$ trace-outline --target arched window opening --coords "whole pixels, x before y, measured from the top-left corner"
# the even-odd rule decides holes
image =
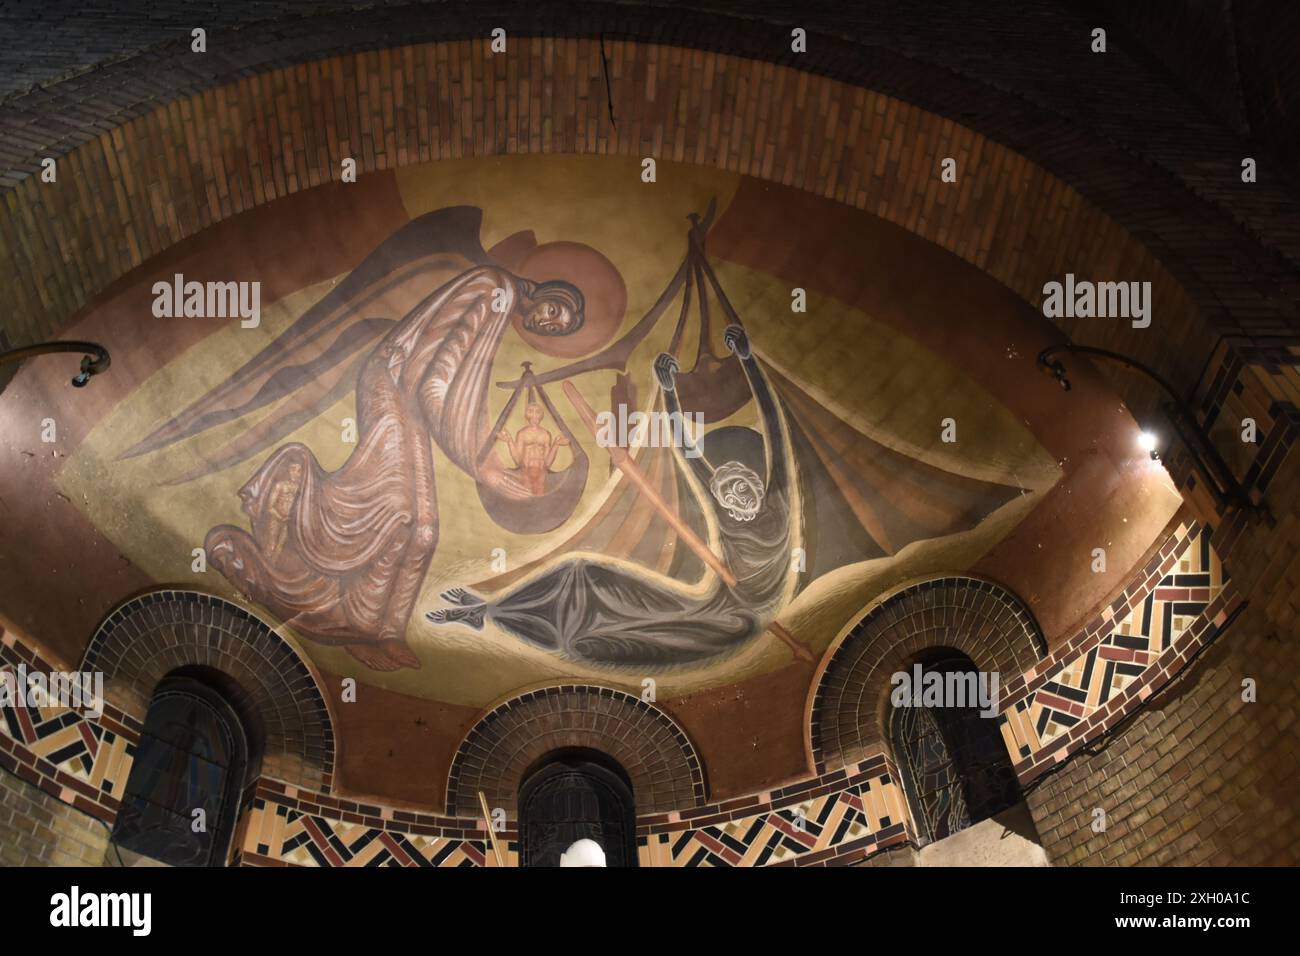
[[[984,717],[977,702],[967,701],[965,706],[894,706],[889,727],[895,759],[914,822],[918,843],[923,846],[942,839],[1021,802],[1022,796],[995,718]],[[970,658],[951,651],[922,664],[922,675],[969,675],[978,672]]]
[[[113,832],[113,841],[121,848],[172,866],[225,866],[233,833],[240,793],[249,759],[248,744],[241,721],[224,697],[190,676],[172,676],[163,680],[153,694]]]
[[[519,795],[519,814],[521,841],[520,866],[531,867],[560,866],[560,857],[580,840],[593,840],[604,853],[606,867],[636,866],[635,811],[631,784],[627,775],[615,761],[595,751],[575,749],[551,753],[525,776]]]

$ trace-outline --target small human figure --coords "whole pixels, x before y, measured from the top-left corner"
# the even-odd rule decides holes
[[[502,429],[497,436],[498,441],[505,443],[509,449],[517,469],[522,471],[524,484],[534,496],[540,496],[546,493],[546,477],[558,454],[559,449],[570,444],[569,440],[562,436],[554,436],[540,424],[544,417],[543,406],[531,401],[525,408],[525,417],[528,424],[519,430],[512,439],[507,429]]]
[[[292,508],[301,490],[302,482],[302,465],[298,462],[292,462],[287,466],[285,479],[277,482],[273,485],[267,500],[266,540],[262,545],[264,553],[268,559],[274,561],[279,555],[287,539],[289,523],[292,516]]]

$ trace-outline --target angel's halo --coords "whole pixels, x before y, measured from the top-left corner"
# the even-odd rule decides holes
[[[559,279],[570,282],[582,292],[585,302],[584,324],[577,332],[566,336],[544,336],[527,331],[518,317],[513,325],[524,340],[538,352],[560,358],[578,358],[593,352],[607,344],[620,328],[626,311],[627,290],[620,272],[608,258],[594,248],[579,242],[557,241],[539,245],[527,254],[515,271],[521,276],[538,282]]]

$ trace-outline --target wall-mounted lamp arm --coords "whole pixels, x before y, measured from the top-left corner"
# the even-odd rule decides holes
[[[1064,365],[1057,356],[1066,352],[1104,358],[1136,371],[1157,384],[1169,399],[1163,406],[1175,429],[1182,438],[1218,504],[1225,509],[1238,509],[1267,516],[1267,512],[1255,504],[1208,437],[1202,431],[1180,395],[1164,377],[1141,362],[1113,351],[1095,347],[1067,343],[1046,348],[1038,355],[1037,365],[1052,375],[1067,392],[1071,387]]]
[[[78,341],[54,341],[27,346],[0,353],[0,364],[20,361],[37,355],[68,352],[83,354],[79,373],[71,380],[74,387],[84,387],[92,376],[105,371],[111,363],[110,355],[104,347],[95,343]]]

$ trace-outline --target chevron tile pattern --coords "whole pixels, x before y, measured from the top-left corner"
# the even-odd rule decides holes
[[[100,791],[111,794],[125,782],[135,747],[128,740],[79,711],[58,705],[34,706],[20,694],[0,696],[0,732],[33,754],[62,771]],[[6,662],[0,669],[10,687],[17,686],[18,669]]]
[[[642,866],[704,866],[711,867],[764,866],[780,864],[799,865],[814,854],[826,855],[850,848],[866,848],[903,831],[905,816],[897,784],[887,774],[842,790],[725,823],[650,835],[640,839],[639,857]]]
[[[310,814],[257,798],[241,826],[241,852],[255,861],[260,859],[298,866],[341,867],[460,867],[485,865],[483,841],[412,834]]]
[[[1089,720],[1121,696],[1150,669],[1161,665],[1174,651],[1174,644],[1202,621],[1211,605],[1223,595],[1230,582],[1222,564],[1210,544],[1210,530],[1202,529],[1190,537],[1151,589],[1123,616],[1114,621],[1112,629],[1088,649],[1057,664],[1035,688],[1003,712],[1003,734],[1014,761],[1020,761],[1045,748],[1051,748],[1074,727]]]

